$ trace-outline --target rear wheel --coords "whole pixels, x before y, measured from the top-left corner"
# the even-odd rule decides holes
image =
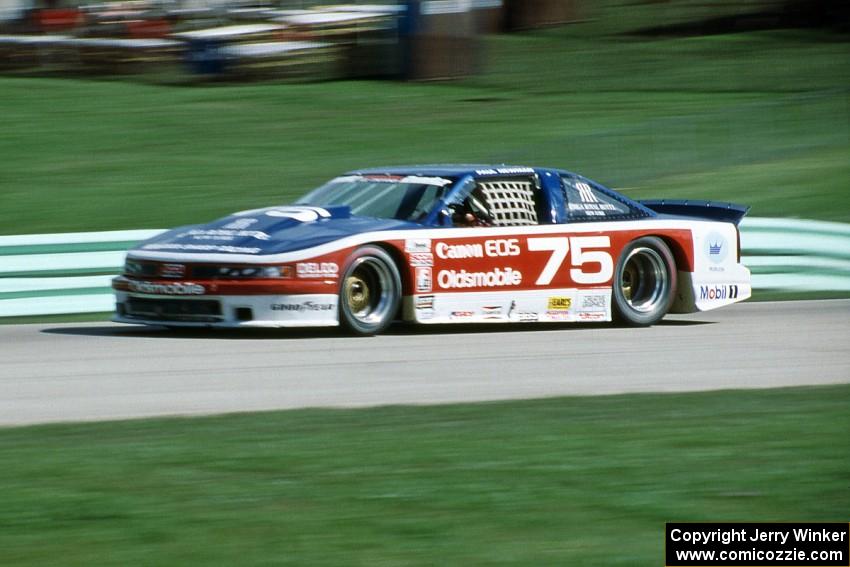
[[[391,257],[381,248],[374,246],[366,246],[356,250],[350,258],[342,278],[339,300],[340,323],[348,330],[357,335],[372,335],[382,332],[392,323],[398,310],[401,299],[401,282],[398,270]]]
[[[654,324],[663,318],[672,304],[676,287],[676,270],[674,258],[668,247],[659,237],[644,237],[629,243],[622,252],[615,270],[613,297],[614,316],[617,321],[634,326],[646,326]]]

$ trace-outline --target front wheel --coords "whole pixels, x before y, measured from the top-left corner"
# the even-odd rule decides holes
[[[664,317],[673,302],[676,285],[676,268],[674,259],[668,247],[659,237],[644,237],[629,243],[622,252],[616,266],[613,290],[613,303],[615,320],[633,326],[647,326],[655,324]]]
[[[374,246],[364,246],[353,253],[343,274],[339,298],[340,323],[348,330],[357,335],[372,335],[380,333],[392,323],[399,308],[401,297],[401,279],[397,268],[391,257],[381,248]]]

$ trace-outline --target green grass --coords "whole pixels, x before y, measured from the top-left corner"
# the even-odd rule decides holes
[[[665,395],[634,395],[429,407],[391,407],[360,410],[309,410],[216,417],[43,426],[0,430],[0,490],[4,495],[0,515],[0,555],[3,565],[596,565],[661,565],[665,521],[845,521],[850,499],[847,487],[850,386],[829,387]]]
[[[11,324],[43,324],[60,323],[79,322],[108,321],[112,316],[113,312],[98,312],[94,313],[80,313],[68,314],[46,315],[22,316],[0,317],[0,325]]]
[[[601,1],[586,9],[587,22],[550,30],[487,38],[485,63],[479,75],[450,84],[339,81],[322,83],[184,87],[54,78],[0,78],[3,129],[0,138],[0,234],[166,227],[208,220],[236,210],[289,201],[329,177],[350,168],[388,164],[440,162],[510,162],[571,168],[636,197],[694,197],[737,201],[753,205],[752,215],[793,216],[850,222],[850,88],[850,44],[825,32],[761,32],[685,38],[639,38],[630,32],[647,25],[676,21],[704,10],[698,2],[623,5]]]

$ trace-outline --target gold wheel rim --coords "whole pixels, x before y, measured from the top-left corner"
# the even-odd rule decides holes
[[[623,274],[622,283],[621,288],[624,296],[627,301],[631,301],[633,294],[635,282],[637,275],[634,270],[627,267]]]
[[[346,278],[345,285],[345,294],[347,303],[352,312],[358,313],[362,312],[368,308],[370,304],[370,294],[368,286],[364,280],[357,276],[353,275]]]

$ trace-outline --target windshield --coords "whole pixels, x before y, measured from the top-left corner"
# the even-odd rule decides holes
[[[353,215],[414,221],[420,221],[424,219],[451,184],[452,180],[436,177],[384,175],[352,175],[337,178],[318,188],[300,199],[296,204],[324,207],[331,206],[349,206]]]

